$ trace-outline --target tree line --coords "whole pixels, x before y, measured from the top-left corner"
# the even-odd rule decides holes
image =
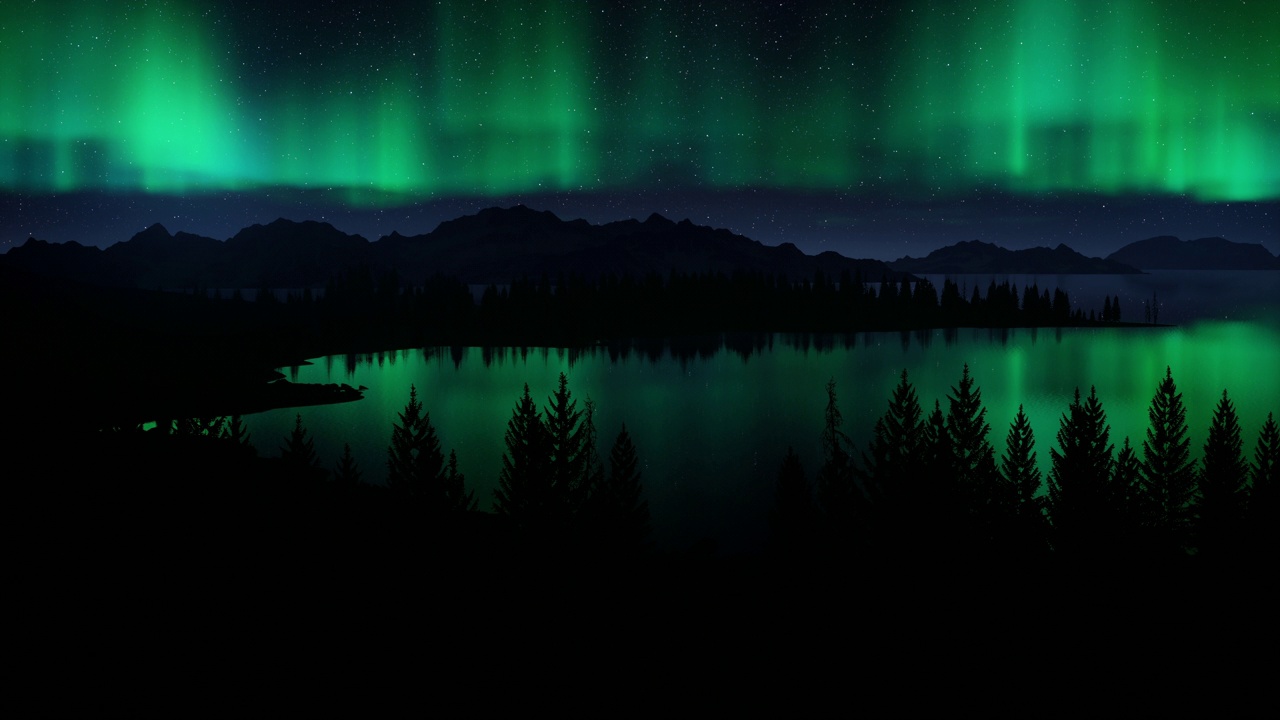
[[[634,554],[646,548],[650,532],[648,504],[644,496],[638,453],[624,422],[610,447],[607,458],[602,457],[594,402],[588,398],[580,410],[569,388],[566,374],[560,373],[557,389],[540,411],[526,383],[507,426],[502,466],[492,506],[494,514],[507,518],[518,533],[536,542],[552,541],[560,545],[586,544],[611,553]],[[431,522],[477,510],[479,501],[459,470],[456,452],[451,449],[446,458],[435,426],[411,384],[407,404],[393,422],[387,452],[385,489],[400,503],[411,506],[422,522]],[[306,483],[326,480],[343,487],[365,485],[364,472],[355,461],[349,443],[330,470],[324,467],[300,415],[296,415],[294,429],[285,437],[277,455],[283,476]],[[159,430],[177,436],[216,438],[250,455],[258,454],[240,416],[168,420]]]
[[[517,279],[506,285],[490,284],[480,292],[452,277],[434,276],[417,285],[407,284],[393,271],[377,278],[364,266],[329,280],[321,294],[307,289],[280,297],[271,288],[260,288],[253,303],[236,294],[217,304],[255,310],[238,316],[242,321],[270,325],[296,341],[345,351],[430,345],[529,345],[582,346],[631,337],[665,337],[720,333],[781,332],[849,332],[964,327],[1055,327],[1122,323],[1119,297],[1108,296],[1102,309],[1075,308],[1067,291],[991,281],[985,288],[962,286],[947,278],[940,289],[928,280],[875,281],[846,271],[836,278],[820,273],[799,281],[761,272],[606,275],[592,280],[578,275]]]
[[[945,563],[963,560],[1056,558],[1094,563],[1139,559],[1176,563],[1192,554],[1228,563],[1276,547],[1276,475],[1280,470],[1280,430],[1270,413],[1254,446],[1252,463],[1246,460],[1238,417],[1225,389],[1212,418],[1200,459],[1192,458],[1184,405],[1169,369],[1158,385],[1148,412],[1150,424],[1139,448],[1125,438],[1118,452],[1095,388],[1085,398],[1078,389],[1060,424],[1047,478],[1040,474],[1032,428],[1021,406],[1010,426],[1001,454],[993,446],[980,392],[966,365],[944,408],[938,400],[930,412],[922,406],[905,370],[861,452],[843,432],[834,380],[827,384],[828,399],[821,436],[823,459],[813,482],[809,482],[798,456],[790,448],[779,467],[772,530],[774,551],[784,556],[819,556],[830,553]]]

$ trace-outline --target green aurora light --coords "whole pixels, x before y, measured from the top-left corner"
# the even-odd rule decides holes
[[[569,2],[461,3],[388,5],[376,29],[352,15],[323,26],[300,6],[272,23],[212,4],[171,0],[151,3],[6,3],[0,10],[0,191],[60,193],[89,189],[179,194],[262,188],[330,189],[354,205],[372,206],[448,196],[688,186],[836,190],[882,187],[921,195],[960,194],[979,186],[1026,194],[1061,192],[1178,194],[1208,202],[1280,199],[1280,3],[1016,0],[959,8],[952,3],[906,2],[870,19],[853,14],[848,3],[818,2],[789,7],[727,3],[717,10],[679,2],[627,9]]]

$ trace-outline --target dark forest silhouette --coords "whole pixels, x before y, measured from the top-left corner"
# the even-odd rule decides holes
[[[1276,546],[1276,476],[1280,469],[1280,430],[1270,414],[1248,457],[1233,404],[1225,391],[1210,421],[1207,441],[1196,458],[1187,440],[1187,419],[1175,381],[1168,369],[1153,393],[1145,437],[1137,447],[1126,437],[1118,450],[1097,391],[1078,392],[1060,418],[1048,475],[1043,478],[1035,460],[1041,451],[1021,406],[1001,444],[995,444],[978,383],[965,366],[952,390],[926,414],[905,370],[868,439],[845,435],[834,381],[828,383],[826,414],[814,425],[824,451],[812,483],[794,450],[780,460],[768,557],[801,562],[856,558],[877,567],[906,564],[926,570],[959,565],[1052,562],[1104,566],[1133,562],[1170,568],[1191,561],[1229,567],[1272,555]],[[183,419],[149,432],[121,430],[98,438],[128,447],[142,441],[253,468],[241,473],[291,494],[375,498],[373,507],[406,526],[485,534],[479,546],[541,559],[596,557],[617,561],[649,555],[649,510],[644,498],[638,453],[624,424],[605,455],[599,442],[593,401],[580,405],[563,374],[541,410],[526,385],[514,406],[492,512],[481,512],[451,450],[447,460],[428,412],[410,387],[408,402],[389,427],[386,482],[367,483],[346,446],[330,472],[325,469],[299,415],[275,458],[259,458],[238,417]]]
[[[1134,562],[1166,566],[1194,559],[1223,564],[1251,562],[1259,555],[1272,558],[1275,550],[1275,483],[1279,456],[1275,418],[1269,414],[1253,450],[1252,464],[1245,457],[1234,407],[1224,390],[1199,461],[1190,452],[1185,411],[1170,371],[1158,385],[1149,410],[1150,425],[1139,452],[1126,439],[1117,453],[1101,401],[1093,388],[1087,397],[1079,392],[1061,418],[1049,476],[1042,481],[1036,462],[1036,441],[1022,407],[1011,423],[1003,449],[992,446],[980,393],[966,366],[948,398],[945,415],[939,401],[927,417],[905,372],[860,454],[842,430],[834,382],[827,384],[829,400],[821,431],[823,458],[812,490],[797,456],[790,449],[780,465],[772,524],[773,552],[791,560],[832,555],[934,568],[964,562],[1054,561],[1108,566]]]

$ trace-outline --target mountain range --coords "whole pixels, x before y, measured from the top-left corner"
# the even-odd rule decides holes
[[[0,257],[5,266],[43,275],[102,285],[143,288],[240,287],[321,287],[330,279],[362,265],[379,275],[393,269],[405,282],[416,282],[437,274],[456,277],[469,284],[508,283],[521,277],[632,275],[755,272],[798,280],[811,278],[819,271],[832,278],[848,272],[870,281],[899,280],[913,273],[1039,274],[1132,273],[1165,268],[1230,269],[1274,269],[1280,262],[1260,245],[1245,245],[1211,237],[1186,243],[1165,236],[1130,244],[1104,259],[1086,257],[1064,245],[1015,251],[978,241],[963,242],[934,251],[924,258],[905,257],[889,263],[871,259],[853,259],[828,251],[811,257],[789,243],[771,247],[726,230],[669,220],[655,213],[642,222],[634,219],[594,225],[580,219],[565,222],[552,213],[519,206],[489,209],[441,223],[430,233],[408,236],[394,232],[371,242],[359,235],[347,234],[324,222],[280,220],[246,227],[225,241],[184,232],[172,233],[159,223],[103,250],[73,242],[54,244],[32,238]]]
[[[1063,244],[1052,249],[1041,247],[1019,250],[1010,250],[991,244],[975,240],[962,242],[935,250],[924,258],[905,257],[890,263],[890,267],[901,271],[920,274],[974,273],[983,274],[1136,274],[1143,272],[1136,267],[1109,259],[1089,258]]]
[[[905,274],[878,260],[847,258],[831,251],[810,257],[790,243],[771,247],[725,230],[669,220],[655,213],[642,222],[633,219],[594,226],[584,220],[563,221],[549,211],[540,212],[520,205],[507,209],[493,208],[444,222],[427,234],[407,236],[394,232],[372,243],[361,236],[347,234],[324,222],[279,219],[266,225],[251,225],[225,241],[180,232],[173,234],[158,223],[104,250],[75,243],[53,244],[32,238],[0,258],[10,267],[97,284],[149,288],[230,287],[316,287],[354,267],[364,265],[377,274],[393,269],[408,282],[436,275],[454,276],[470,284],[508,283],[521,277],[576,275],[592,278],[608,274],[641,276],[650,273],[758,272],[796,279],[812,278],[817,270],[836,278],[846,271],[874,280],[903,278]]]
[[[1280,258],[1272,255],[1260,244],[1237,243],[1218,237],[1202,238],[1185,242],[1173,236],[1160,236],[1132,243],[1109,255],[1106,260],[1129,264],[1146,270],[1163,269],[1196,270],[1280,270]]]

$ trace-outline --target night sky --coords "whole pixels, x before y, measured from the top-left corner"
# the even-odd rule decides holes
[[[444,219],[517,202],[598,223],[658,213],[740,232],[763,242],[890,259],[976,238],[1015,248],[1064,243],[1093,256],[1152,235],[1221,236],[1280,252],[1280,3],[1273,0],[973,0],[969,2],[489,2],[197,2],[193,0],[22,2],[0,4],[0,252],[29,237],[109,246],[152,223],[224,239],[244,226],[283,217],[324,220],[367,237],[428,232]]]

